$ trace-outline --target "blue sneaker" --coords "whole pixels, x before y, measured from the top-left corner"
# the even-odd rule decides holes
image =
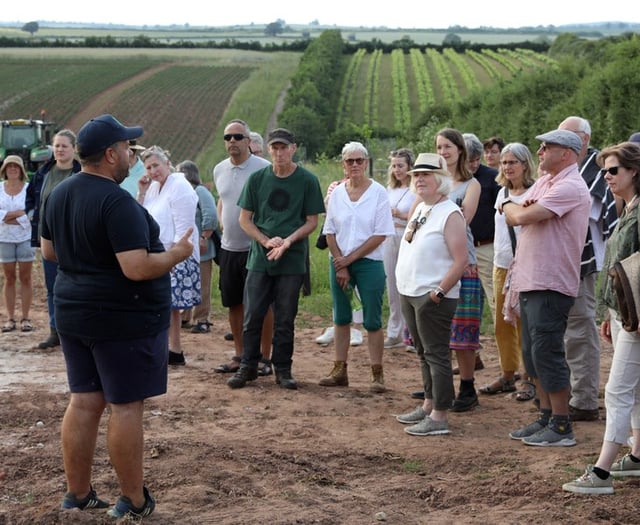
[[[80,509],[78,510],[93,509],[97,508],[101,509],[109,507],[109,503],[97,497],[97,495],[93,487],[90,487],[90,491],[86,497],[80,500],[76,498],[76,495],[70,492],[66,493],[61,504],[61,508],[65,510]]]
[[[140,508],[134,507],[130,499],[124,496],[120,496],[114,507],[113,507],[106,513],[110,516],[120,519],[126,516],[129,516],[137,518],[142,518],[150,515],[155,510],[155,500],[146,487],[143,487],[143,491],[145,498],[145,504]]]

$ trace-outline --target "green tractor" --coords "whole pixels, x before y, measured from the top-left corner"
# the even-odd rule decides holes
[[[23,160],[30,179],[40,165],[52,158],[53,150],[51,144],[54,123],[46,121],[43,114],[43,119],[39,120],[29,119],[22,119],[0,120],[0,162],[4,160],[8,155],[19,155]]]

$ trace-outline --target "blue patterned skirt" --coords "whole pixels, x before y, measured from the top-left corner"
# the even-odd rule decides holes
[[[193,256],[175,265],[171,271],[171,309],[188,309],[201,303],[201,289],[200,266],[198,261]]]

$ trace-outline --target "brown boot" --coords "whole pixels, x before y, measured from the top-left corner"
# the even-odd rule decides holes
[[[324,378],[319,381],[319,386],[348,386],[349,382],[347,372],[347,363],[344,361],[335,361],[334,366],[332,370],[327,377]]]
[[[371,365],[372,377],[372,382],[369,389],[371,393],[381,393],[386,391],[386,388],[384,384],[383,365]]]

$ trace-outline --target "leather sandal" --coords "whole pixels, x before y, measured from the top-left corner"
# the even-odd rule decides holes
[[[30,320],[25,318],[20,321],[21,327],[21,331],[24,332],[29,332],[33,331],[33,326]]]
[[[13,319],[9,319],[2,327],[1,331],[4,333],[11,332],[16,330],[16,321]]]
[[[238,371],[240,367],[241,358],[238,356],[233,356],[231,359],[233,364],[224,363],[213,370],[217,373],[234,373]]]
[[[536,386],[533,382],[526,380],[521,381],[522,388],[518,389],[518,390],[515,396],[516,400],[521,401],[528,401],[536,399]]]
[[[273,367],[271,361],[267,359],[261,359],[259,363],[258,370],[258,376],[268,376],[273,374]]]
[[[479,393],[489,395],[494,395],[500,393],[505,393],[512,392],[516,391],[515,379],[510,380],[503,377],[501,377],[493,383],[485,386],[479,389]]]

